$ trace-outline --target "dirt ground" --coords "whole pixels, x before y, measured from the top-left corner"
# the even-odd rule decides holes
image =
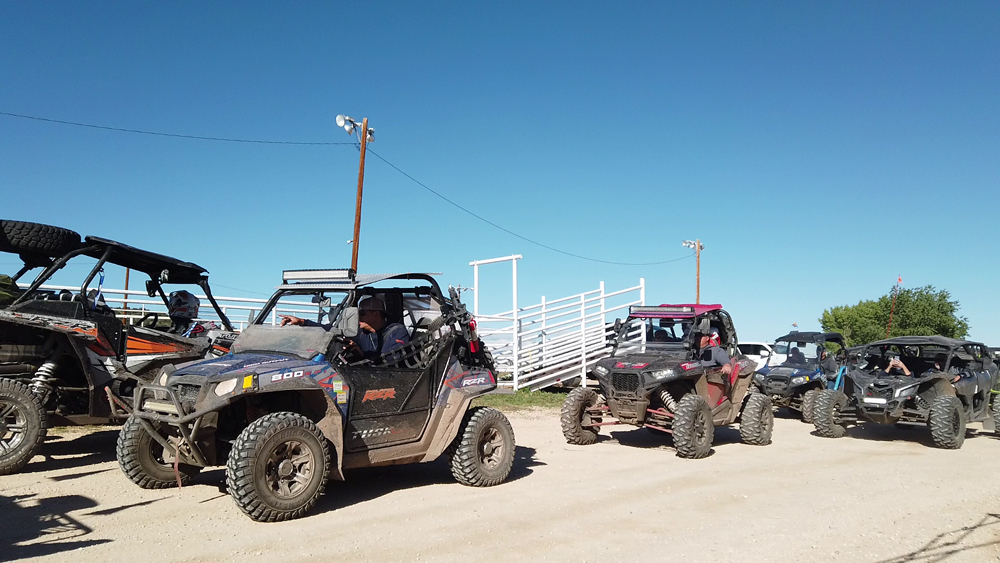
[[[996,473],[1000,439],[974,429],[959,452],[930,448],[927,430],[884,427],[851,430],[851,436],[836,441],[810,435],[811,427],[792,419],[776,419],[773,444],[762,448],[740,444],[736,429],[717,429],[714,454],[703,460],[679,460],[661,438],[640,429],[605,430],[599,444],[573,447],[563,442],[555,410],[510,413],[517,439],[516,460],[509,482],[481,490],[454,483],[445,462],[350,472],[346,483],[332,482],[315,510],[304,519],[277,524],[257,524],[245,517],[225,494],[222,469],[207,471],[182,490],[144,491],[124,479],[113,456],[117,429],[56,429],[44,450],[21,474],[0,477],[0,560],[99,562],[121,560],[213,562],[252,558],[256,561],[497,561],[522,559],[564,561],[688,560],[693,561],[856,561],[911,562],[1000,560],[1000,482]]]

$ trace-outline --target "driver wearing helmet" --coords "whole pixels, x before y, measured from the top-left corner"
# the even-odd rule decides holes
[[[168,297],[168,314],[172,323],[167,333],[178,334],[186,337],[199,336],[203,333],[216,327],[212,322],[193,322],[198,316],[200,302],[198,298],[186,290],[178,290],[170,293]]]
[[[732,370],[731,358],[728,353],[720,346],[721,342],[721,338],[718,328],[712,327],[708,335],[703,335],[700,340],[699,346],[698,357],[702,366],[706,368],[714,368],[721,367],[724,374],[729,374]]]

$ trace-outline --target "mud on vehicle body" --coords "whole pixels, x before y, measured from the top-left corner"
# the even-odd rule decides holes
[[[782,347],[790,351],[797,350],[800,354],[796,355],[789,354],[782,362],[772,362],[769,356],[764,365],[759,367],[754,377],[754,381],[759,391],[770,396],[773,404],[778,407],[784,407],[799,415],[804,422],[812,423],[815,400],[820,391],[832,386],[837,386],[837,378],[842,377],[847,365],[847,352],[844,339],[840,333],[800,332],[793,332],[776,339],[774,348]],[[820,354],[825,349],[829,357],[836,365],[835,369],[826,369],[821,365]]]
[[[135,393],[136,410],[121,431],[117,454],[124,473],[135,483],[148,489],[180,485],[203,467],[225,465],[228,490],[239,508],[256,521],[279,521],[299,517],[309,510],[323,492],[328,477],[343,481],[345,469],[433,461],[445,452],[449,457],[453,474],[460,483],[476,486],[496,485],[506,479],[513,464],[514,436],[509,421],[497,410],[469,406],[472,399],[496,389],[493,359],[477,336],[475,322],[453,289],[447,298],[431,276],[423,274],[357,275],[351,270],[285,272],[283,283],[254,322],[235,341],[231,355],[193,364],[163,375],[152,385],[140,386]],[[401,323],[411,333],[409,344],[386,354],[365,359],[350,353],[349,340],[359,332],[357,303],[367,295],[383,300],[387,324]],[[310,326],[268,326],[274,311],[310,317]]]
[[[228,332],[233,329],[211,296],[206,270],[197,265],[97,237],[82,238],[71,230],[33,223],[0,220],[0,251],[18,254],[24,266],[9,279],[0,316],[0,474],[18,471],[38,452],[50,424],[100,424],[124,417],[118,404],[128,403],[137,382],[148,381],[166,365],[201,359],[215,351],[228,351],[227,333],[192,338],[125,323],[99,296],[106,265],[115,265],[148,275],[147,293],[168,300],[161,284],[198,285],[208,296]],[[78,289],[54,291],[40,288],[76,257],[96,259]],[[37,267],[42,270],[23,291],[15,282]]]
[[[960,448],[965,438],[967,422],[982,422],[989,431],[996,426],[994,398],[998,389],[997,366],[984,344],[936,336],[906,336],[870,343],[860,353],[860,365],[845,374],[842,388],[823,390],[817,398],[814,413],[814,424],[818,435],[834,438],[844,436],[848,425],[865,424],[928,425],[935,446],[948,449]],[[886,371],[892,358],[900,360],[910,373],[898,368]]]
[[[588,444],[596,441],[600,428],[609,425],[624,424],[644,427],[654,432],[672,435],[678,457],[702,458],[711,452],[715,426],[740,423],[741,438],[746,443],[761,445],[770,443],[773,420],[771,401],[766,395],[752,392],[751,380],[755,364],[739,353],[736,332],[730,315],[718,305],[662,305],[654,306],[632,307],[626,323],[616,322],[617,336],[611,357],[599,361],[593,371],[600,389],[578,388],[569,394],[562,408],[561,421],[564,436],[570,444]],[[732,359],[728,366],[704,366],[698,352],[700,338],[717,330],[722,344]]]

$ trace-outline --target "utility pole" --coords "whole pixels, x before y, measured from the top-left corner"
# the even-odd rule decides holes
[[[364,117],[360,126],[361,132],[358,136],[360,145],[360,157],[354,230],[351,269],[357,272],[361,218],[365,164],[367,142],[373,141],[374,129],[369,129],[367,117]],[[348,134],[354,134],[355,130],[359,125],[354,119],[344,115],[338,115],[336,119],[337,125],[344,128]]]
[[[682,246],[694,249],[696,256],[696,298],[695,303],[700,305],[700,253],[704,246],[700,243],[700,239],[696,239],[695,241],[688,240],[682,241]]]

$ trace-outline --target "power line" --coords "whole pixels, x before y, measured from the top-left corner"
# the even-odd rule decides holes
[[[432,194],[466,213],[510,235],[529,243],[560,254],[587,261],[612,265],[631,266],[646,266],[667,264],[691,258],[693,253],[669,260],[646,262],[622,262],[606,260],[585,256],[559,249],[524,236],[508,229],[476,213],[441,194],[402,170],[374,151],[369,149],[371,153],[383,162]],[[358,146],[357,142],[316,142],[246,139],[203,136],[169,133],[107,126],[60,120],[0,111],[0,115],[38,121],[81,127],[119,132],[187,139],[243,143],[281,145],[303,145],[320,146],[349,145]]]
[[[369,152],[404,176],[439,198],[470,215],[508,234],[527,242],[554,252],[583,260],[613,265],[637,266],[661,265],[691,258],[693,253],[677,258],[661,261],[639,263],[611,261],[589,257],[562,250],[526,237],[510,230],[468,209],[429,187],[402,170],[371,149],[369,147]]]
[[[354,142],[314,142],[248,139],[215,137],[168,133],[162,132],[114,127],[53,119],[7,112],[0,112],[0,115],[45,122],[111,131],[141,134],[166,137],[188,139],[242,143],[280,145],[303,145],[320,146],[343,145],[354,145]]]

